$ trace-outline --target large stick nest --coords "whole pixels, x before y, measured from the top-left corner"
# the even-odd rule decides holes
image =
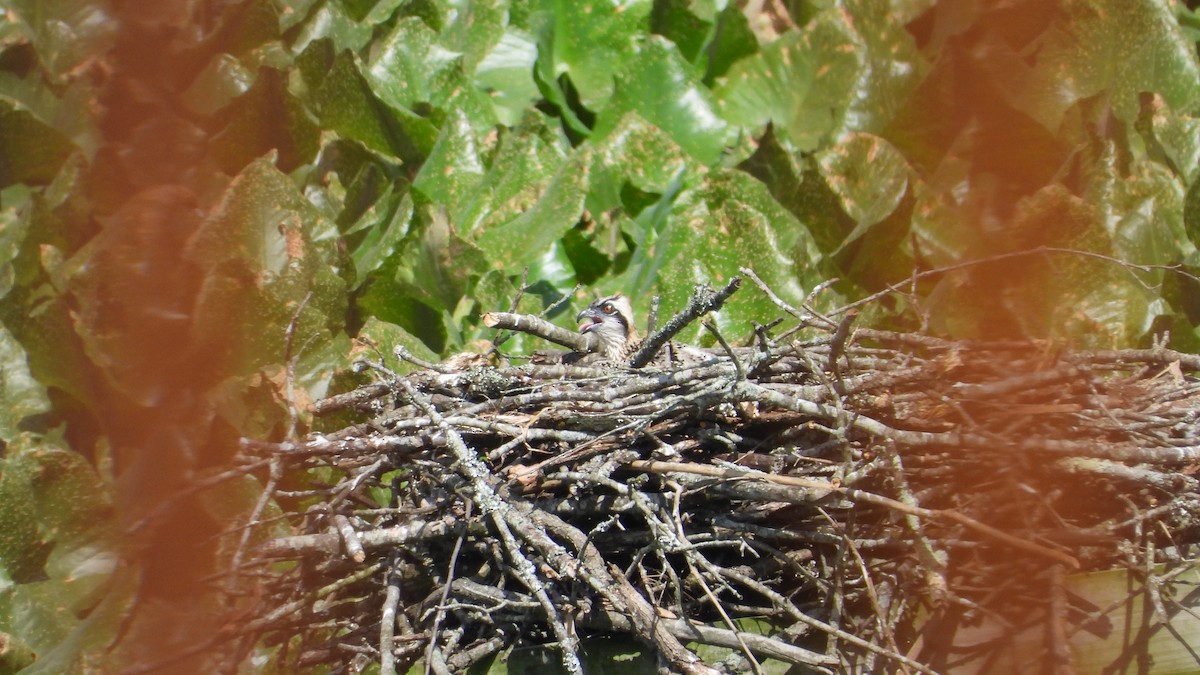
[[[402,375],[375,359],[377,382],[317,404],[318,413],[353,410],[359,423],[293,443],[245,443],[248,460],[271,463],[267,491],[307,534],[272,539],[238,555],[242,571],[258,566],[265,579],[252,617],[240,627],[246,646],[265,636],[282,668],[322,665],[350,671],[376,660],[384,673],[403,672],[422,657],[433,672],[459,672],[513,645],[551,644],[568,671],[580,672],[583,639],[621,634],[637,640],[669,672],[757,671],[766,659],[801,665],[800,672],[937,672],[987,660],[1007,644],[1004,633],[964,651],[955,629],[985,619],[1014,631],[1031,616],[1043,617],[1046,662],[1069,668],[1065,639],[1097,615],[1073,607],[1062,578],[1076,571],[1136,567],[1144,580],[1179,562],[1181,546],[1195,539],[1197,432],[1200,358],[1164,350],[1071,352],[1031,343],[954,341],[853,327],[851,312],[836,321],[778,303],[789,322],[759,331],[753,347],[709,349],[710,358],[690,366],[500,364],[464,357]],[[694,654],[698,644],[730,648],[721,663],[705,663]],[[689,319],[720,304],[720,294],[698,292]],[[298,469],[313,482],[296,490]],[[534,316],[516,321],[538,333]],[[512,326],[512,316],[491,316],[491,321]]]

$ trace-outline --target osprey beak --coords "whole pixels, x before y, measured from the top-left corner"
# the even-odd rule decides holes
[[[580,333],[587,333],[588,330],[592,330],[593,325],[598,323],[587,310],[584,310],[575,317],[575,321],[580,321]]]
[[[577,322],[581,322],[578,328],[579,333],[585,333],[599,323],[591,309],[591,307],[583,310],[577,315],[576,320]]]

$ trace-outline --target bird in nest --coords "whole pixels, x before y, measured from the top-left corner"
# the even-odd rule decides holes
[[[597,344],[596,351],[605,358],[615,363],[625,363],[641,346],[643,341],[635,329],[632,306],[628,298],[620,293],[598,299],[578,314],[579,332],[596,336]],[[707,359],[708,355],[699,350],[669,342],[653,361],[657,365],[694,363]]]
[[[633,325],[633,312],[628,298],[620,294],[615,294],[597,300],[579,313],[575,319],[580,323],[578,332],[595,335],[598,343],[598,352],[608,359],[615,362],[624,362],[637,349],[641,341]]]

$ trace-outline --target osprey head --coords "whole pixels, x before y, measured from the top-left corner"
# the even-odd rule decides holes
[[[581,321],[578,331],[595,335],[599,343],[598,350],[608,358],[615,361],[622,360],[625,355],[626,347],[635,340],[632,309],[629,299],[619,293],[596,300],[577,315],[577,321]]]

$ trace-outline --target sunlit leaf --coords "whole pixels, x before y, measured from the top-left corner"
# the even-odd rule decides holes
[[[593,132],[595,140],[603,138],[618,125],[625,113],[632,111],[664,131],[685,150],[702,163],[715,164],[733,139],[733,131],[717,113],[714,97],[692,72],[673,45],[658,36],[651,36],[621,72],[612,101],[603,111]]]
[[[589,178],[590,152],[576,152],[560,166],[554,178],[538,201],[520,216],[506,222],[489,227],[478,236],[477,243],[493,263],[511,272],[522,265],[537,259],[578,220],[582,212]]]
[[[533,78],[533,70],[537,55],[537,47],[533,39],[518,29],[509,28],[495,45],[477,65],[474,75],[474,83],[489,96],[497,118],[506,125],[516,125],[524,112],[538,97],[538,89]]]
[[[596,0],[548,0],[545,4],[548,8],[544,20],[545,30],[549,35],[549,50],[545,55],[552,64],[552,79],[567,73],[578,92],[583,106],[594,111],[603,109],[614,90],[614,79],[630,57],[636,54],[647,24],[652,5],[649,0],[625,0],[619,3]]]
[[[838,144],[818,154],[818,162],[828,186],[838,196],[845,211],[857,224],[841,246],[847,245],[863,235],[872,226],[880,222],[896,209],[907,188],[909,167],[900,153],[882,138],[863,133],[855,133],[845,138]]]
[[[298,319],[294,332],[298,340],[308,340],[331,329],[330,321],[343,314],[346,301],[346,282],[340,275],[334,224],[324,220],[293,184],[265,158],[252,163],[230,184],[220,209],[209,217],[191,241],[186,256],[202,270],[203,278],[190,329],[194,347],[202,353],[212,350],[229,360],[221,364],[231,372],[252,371],[263,364],[280,362],[293,316]],[[230,331],[239,335],[239,346],[235,354],[228,351]]]
[[[464,203],[473,194],[483,178],[485,170],[476,136],[465,114],[459,111],[454,113],[444,126],[441,135],[413,183],[413,187],[435,203],[452,205]]]
[[[1174,109],[1186,109],[1196,101],[1200,93],[1195,84],[1200,78],[1195,46],[1185,39],[1169,7],[1164,3],[1147,0],[1065,0],[1057,5],[1061,11],[1045,34],[1038,52],[1037,67],[1023,97],[1037,106],[1030,109],[1048,129],[1056,130],[1064,112],[1079,100],[1104,93],[1118,118],[1131,123],[1137,116],[1140,92],[1157,91]]]
[[[782,135],[801,150],[812,150],[838,128],[841,122],[838,116],[850,102],[851,92],[862,68],[858,37],[837,12],[829,12],[803,32],[789,33],[768,45],[759,53],[735,63],[721,80],[715,90],[724,117],[731,122],[756,129],[772,121]]]

